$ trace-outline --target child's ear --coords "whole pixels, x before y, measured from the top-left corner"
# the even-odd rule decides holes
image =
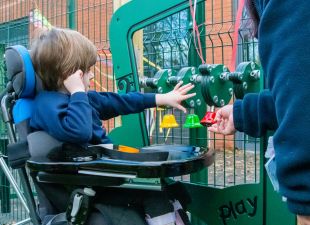
[[[81,78],[83,78],[84,74],[82,70],[79,69],[77,72],[78,72]]]

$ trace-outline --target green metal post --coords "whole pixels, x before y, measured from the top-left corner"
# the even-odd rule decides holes
[[[74,29],[75,31],[76,27],[76,15],[75,13],[76,9],[76,5],[75,0],[67,0],[67,22],[68,26],[70,29]]]
[[[206,147],[208,143],[207,142],[207,132],[206,128],[200,128],[196,129],[190,129],[190,144],[196,146],[202,146]],[[208,184],[208,167],[199,172],[190,175],[190,181],[196,183]],[[198,55],[194,44],[191,43],[189,53],[189,65],[198,67],[202,62]],[[201,2],[201,3],[197,5],[197,10],[196,14],[197,18],[196,17],[197,24],[204,24],[205,20],[205,2]],[[201,120],[206,112],[206,104],[203,102],[200,107],[195,107],[195,115],[196,113]],[[205,30],[203,29],[200,34],[201,38],[200,38],[202,49],[203,58],[206,59],[205,44],[206,46],[205,39]],[[191,221],[193,225],[204,225],[205,223],[199,218],[193,214],[191,217]],[[192,21],[192,17],[189,11],[189,20],[187,21]],[[189,29],[192,30],[192,26],[189,22]],[[204,28],[203,26],[200,28]],[[192,40],[195,41],[197,40]]]
[[[10,184],[5,175],[3,172],[0,172],[0,187],[1,211],[3,213],[10,213],[11,206],[10,203]],[[0,48],[0,92],[5,86],[5,65],[4,61],[5,45],[1,43]],[[6,148],[8,141],[5,134],[5,127],[3,121],[1,121],[0,124],[0,154],[7,155]]]
[[[0,175],[0,183],[2,187],[0,189],[1,210],[1,213],[9,213],[11,212],[10,195],[10,184],[8,180],[3,172],[1,172]],[[0,139],[0,155],[1,153],[5,155],[7,153],[6,148],[8,141],[7,139]],[[7,164],[7,160],[5,160],[6,162]]]

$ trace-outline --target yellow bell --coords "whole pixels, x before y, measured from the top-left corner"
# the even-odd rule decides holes
[[[176,120],[175,116],[172,114],[167,114],[165,115],[164,115],[163,119],[160,125],[160,128],[174,128],[179,126],[179,125]]]

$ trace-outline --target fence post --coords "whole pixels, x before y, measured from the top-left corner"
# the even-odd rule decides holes
[[[75,13],[76,7],[75,0],[67,0],[67,23],[69,28],[72,29],[76,29],[76,22]]]
[[[10,184],[6,177],[4,173],[0,171],[0,191],[1,209],[1,213],[10,213]],[[0,48],[0,90],[2,90],[5,86],[5,66],[4,61],[5,45],[1,43]],[[4,124],[1,120],[0,125],[0,154],[2,154],[6,155],[6,147],[8,143],[8,139],[6,137]]]

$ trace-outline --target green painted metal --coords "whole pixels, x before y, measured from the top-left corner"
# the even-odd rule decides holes
[[[206,129],[202,128],[200,129],[190,129],[190,144],[200,146],[208,146],[208,140],[207,142],[208,135]],[[198,172],[190,175],[190,182],[202,184],[207,185],[209,176],[208,167]],[[203,63],[200,57],[198,57],[195,45],[191,45],[189,52],[189,65],[194,65],[197,67]],[[205,24],[205,12],[206,10],[204,1],[197,4],[196,20],[198,24]],[[200,225],[204,222],[203,218],[199,217],[198,212],[198,208],[193,208],[189,210],[192,214],[191,221],[193,225]],[[202,103],[200,107],[196,107],[195,112],[201,120],[204,116],[207,109],[207,105]],[[201,38],[201,45],[204,50],[206,46],[206,39],[204,38]],[[203,37],[206,35],[206,30],[200,27],[199,32],[201,35]],[[206,51],[202,51],[202,57],[206,60]],[[189,15],[188,21],[192,21],[192,17],[191,19]],[[204,195],[204,191],[199,194]],[[191,26],[193,22],[189,22]],[[201,87],[201,82],[199,86]],[[200,90],[201,96],[202,94]],[[192,194],[191,195],[192,198]]]
[[[10,213],[11,209],[10,198],[10,184],[9,182],[2,171],[0,171],[0,192],[1,208],[0,212],[3,213]],[[5,46],[4,44],[0,44],[0,91],[4,90],[5,84],[5,65],[4,60]],[[5,126],[3,121],[1,119],[0,124],[0,154],[2,154],[6,155],[7,153],[7,149],[6,147],[8,143],[8,141],[5,134],[6,131]],[[7,159],[4,160],[7,162]]]
[[[189,207],[192,214],[208,224],[209,225],[250,225],[263,225],[263,195],[262,193],[263,189],[261,184],[249,184],[239,185],[222,189],[210,187],[207,187],[203,185],[183,183],[190,194],[192,199],[192,203]]]
[[[129,2],[117,10],[112,17],[110,25],[110,42],[112,54],[114,71],[117,85],[119,93],[125,93],[129,91],[135,91],[139,90],[138,76],[132,39],[134,33],[146,26],[166,17],[182,10],[188,8],[188,0],[151,0],[147,1],[143,0],[135,0]],[[149,145],[149,141],[145,121],[145,117],[143,113],[132,115],[122,116],[122,126],[114,129],[109,133],[109,137],[116,143],[121,143],[126,145],[139,147]],[[136,129],[135,133],[128,133],[134,126]],[[140,9],[138,13],[134,13],[138,8]],[[201,0],[196,1],[201,3]]]
[[[72,29],[76,29],[76,14],[75,16],[76,10],[76,5],[75,0],[67,0],[67,20],[68,28]]]
[[[2,171],[0,171],[0,192],[1,208],[0,212],[3,213],[10,213],[11,211],[10,192],[10,184],[8,180]],[[0,155],[1,153],[5,155],[7,152],[8,139],[2,139],[4,138],[0,139]],[[7,159],[5,159],[6,163],[8,162]]]
[[[188,108],[196,108],[201,107],[202,103],[203,105],[203,100],[201,92],[200,83],[197,79],[196,81],[196,79],[199,75],[198,69],[195,67],[187,67],[183,68],[178,72],[176,76],[178,80],[179,81],[183,81],[183,84],[193,83],[195,86],[189,93],[196,93],[196,96],[193,97],[184,101],[184,105]]]
[[[254,93],[259,92],[260,88],[260,70],[259,65],[254,62],[243,62],[238,65],[236,69],[236,73],[241,74],[240,80],[240,83],[234,83],[234,91],[236,98],[242,99],[245,94],[250,93]]]
[[[233,93],[233,83],[228,80],[222,78],[223,74],[229,72],[227,67],[223,65],[219,64],[209,64],[211,65],[206,65],[206,70],[209,72],[203,77],[202,82],[202,90],[203,96],[205,100],[208,105],[213,106],[221,107],[229,103],[232,97]]]
[[[28,22],[29,24],[29,18],[27,17],[24,17],[2,23],[0,23],[0,44],[4,44],[8,46],[15,44],[20,44],[28,47],[28,42],[29,42],[28,38],[29,34],[29,27]]]
[[[153,78],[143,78],[145,79],[141,80],[140,85],[142,87],[148,87],[152,89],[154,91],[152,92],[162,93],[166,93],[171,91],[177,82],[176,77],[176,73],[174,70],[170,69],[164,69],[157,71]]]

